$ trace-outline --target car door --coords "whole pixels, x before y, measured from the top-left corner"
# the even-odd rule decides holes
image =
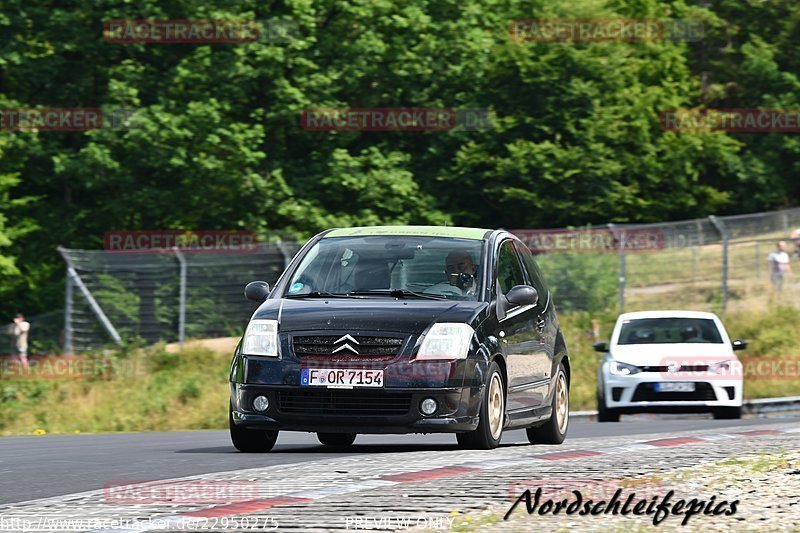
[[[558,333],[558,324],[554,305],[552,300],[552,296],[543,278],[541,271],[538,266],[531,251],[522,242],[515,242],[515,246],[522,260],[529,282],[537,291],[539,295],[539,300],[536,307],[537,334],[539,338],[539,348],[536,353],[536,363],[538,372],[546,378],[552,377],[556,338]],[[546,394],[549,389],[550,383],[548,379],[547,386],[541,390]]]
[[[505,298],[513,286],[528,284],[525,273],[512,239],[501,242],[498,250],[495,274],[496,283],[495,287],[498,309],[498,337],[507,362],[508,386],[507,412],[512,420],[516,418],[515,413],[521,418],[533,408],[540,406],[545,398],[541,388],[547,385],[543,370],[537,362],[537,352],[541,351],[540,336],[537,331],[537,315],[536,306],[516,306],[509,304]]]

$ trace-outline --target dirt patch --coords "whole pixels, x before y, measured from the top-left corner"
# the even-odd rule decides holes
[[[201,347],[209,349],[216,352],[232,354],[240,339],[239,337],[227,337],[223,338],[199,339],[187,341],[183,347]],[[180,347],[179,343],[171,343],[166,345],[166,351],[171,353],[180,352]]]

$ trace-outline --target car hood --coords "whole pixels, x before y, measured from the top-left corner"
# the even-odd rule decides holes
[[[737,359],[730,345],[726,344],[698,343],[683,343],[679,344],[616,345],[611,347],[610,353],[615,360],[622,362],[640,366],[665,366],[670,363],[679,362],[683,364],[702,364],[706,362],[711,362]]]
[[[347,299],[342,298],[290,299],[270,299],[260,306],[252,318],[278,320],[280,332],[319,330],[328,329],[332,330],[365,331],[385,331],[420,334],[433,322],[459,322],[471,324],[489,304],[482,302],[444,301],[368,297]]]

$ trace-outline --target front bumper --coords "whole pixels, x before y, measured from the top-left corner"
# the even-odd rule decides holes
[[[606,376],[602,393],[607,408],[623,413],[658,412],[676,413],[689,412],[708,412],[717,408],[742,406],[743,388],[742,379],[711,379],[707,375],[700,379],[680,378],[681,383],[691,382],[695,384],[695,392],[657,392],[654,387],[656,383],[675,382],[679,380],[664,379],[657,374],[648,374],[643,375],[621,376]]]
[[[342,433],[434,433],[471,431],[477,427],[482,387],[391,389],[331,389],[323,387],[272,386],[233,383],[231,387],[232,415],[235,424],[242,427],[275,430]],[[431,415],[424,415],[419,408],[424,398],[434,398],[439,408]],[[259,413],[253,405],[254,398],[259,395],[268,397],[270,407]]]

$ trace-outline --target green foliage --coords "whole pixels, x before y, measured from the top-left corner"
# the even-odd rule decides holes
[[[328,227],[363,224],[453,224],[511,228],[573,226],[591,223],[651,221],[766,209],[796,203],[800,195],[800,141],[794,136],[662,132],[659,112],[680,107],[798,107],[800,55],[797,51],[800,5],[792,0],[753,1],[715,0],[699,6],[685,0],[416,0],[412,2],[372,0],[265,3],[252,0],[115,3],[86,3],[64,7],[56,1],[6,0],[0,22],[0,108],[125,106],[135,109],[129,129],[80,132],[0,132],[0,317],[21,309],[31,314],[62,304],[64,267],[54,247],[100,248],[105,231],[124,229],[243,229],[305,237]],[[285,41],[238,44],[113,44],[102,38],[103,21],[114,19],[266,19],[284,16],[299,28]],[[703,21],[707,35],[699,42],[516,42],[507,33],[510,19],[622,17],[690,19]],[[300,113],[307,108],[425,107],[487,108],[497,119],[488,131],[410,132],[313,132],[300,128]],[[134,301],[115,301],[114,312],[130,315]],[[583,307],[602,305],[606,292],[602,290]],[[157,319],[166,324],[171,319],[156,309]]]
[[[178,394],[179,401],[184,404],[191,400],[199,397],[201,392],[199,387],[196,382],[194,378],[190,378],[183,381],[181,388]]]
[[[800,356],[800,330],[797,326],[800,321],[800,309],[788,306],[777,306],[770,308],[767,312],[756,315],[740,312],[732,313],[725,317],[726,327],[732,338],[740,338],[750,341],[747,352],[748,355],[753,354],[760,357],[770,353],[783,359],[789,356]]]
[[[537,260],[559,309],[566,311],[581,311],[602,312],[613,308],[618,305],[617,297],[618,283],[617,276],[619,260],[615,254],[591,254],[572,253],[568,254],[552,254],[540,255]]]

